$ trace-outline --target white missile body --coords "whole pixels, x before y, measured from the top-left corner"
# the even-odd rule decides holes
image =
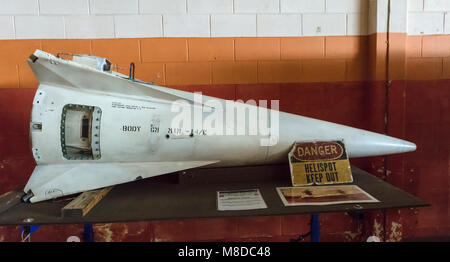
[[[172,122],[179,113],[171,110],[174,101],[187,100],[193,112],[203,106],[194,104],[194,94],[133,80],[110,69],[110,63],[104,59],[86,56],[74,57],[72,61],[56,57],[37,49],[28,61],[40,84],[33,102],[30,130],[33,154],[37,164],[24,190],[32,203],[90,190],[192,168],[269,164],[287,161],[287,155],[296,141],[322,141],[343,140],[350,158],[410,152],[416,149],[415,144],[388,136],[333,123],[276,111],[276,121],[269,110],[266,120],[272,124],[276,122],[279,126],[276,145],[260,146],[263,139],[274,139],[273,134],[237,135],[236,129],[243,124],[248,131],[249,118],[224,119],[224,129],[234,131],[236,135],[210,135],[211,131],[207,127],[173,130]],[[202,101],[214,99],[225,107],[226,100],[204,96]],[[204,104],[211,112],[202,112],[204,118],[218,109]],[[248,108],[244,103],[231,102],[237,109]]]

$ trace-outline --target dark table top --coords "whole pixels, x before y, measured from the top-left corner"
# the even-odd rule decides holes
[[[0,197],[0,225],[53,224],[104,223],[172,219],[258,216],[287,215],[332,212],[345,212],[427,206],[426,202],[360,169],[352,167],[354,183],[381,202],[375,203],[344,204],[315,206],[284,206],[276,190],[280,186],[290,186],[290,177],[288,164],[268,166],[203,169],[195,169],[175,174],[170,174],[115,186],[86,216],[81,218],[61,217],[61,209],[70,202],[70,198],[52,200],[33,204],[19,202],[23,194],[20,188]],[[225,190],[250,189],[259,188],[268,208],[264,209],[237,211],[217,211],[217,191]]]

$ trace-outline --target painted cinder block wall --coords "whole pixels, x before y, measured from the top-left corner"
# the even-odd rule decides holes
[[[24,184],[35,166],[29,147],[29,116],[34,92],[38,84],[25,61],[36,48],[51,52],[87,53],[106,57],[125,73],[130,62],[136,62],[136,78],[171,87],[229,99],[280,99],[280,110],[389,134],[415,142],[419,146],[416,152],[398,156],[354,159],[352,163],[431,203],[432,207],[366,213],[364,219],[358,220],[346,214],[324,214],[320,216],[322,241],[360,241],[373,234],[389,241],[397,241],[407,238],[450,235],[448,211],[449,189],[449,163],[450,23],[450,0],[392,0],[389,33],[387,29],[387,0],[96,0],[0,0],[0,156],[0,194]],[[176,220],[95,225],[96,241],[166,241],[239,240],[286,241],[308,231],[308,216],[277,216],[245,218]],[[82,235],[83,225],[43,226],[32,236],[35,241],[65,241],[70,235]],[[20,238],[18,227],[0,227],[0,241],[14,241]],[[386,78],[390,84],[387,101]]]

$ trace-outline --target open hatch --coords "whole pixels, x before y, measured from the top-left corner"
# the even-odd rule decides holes
[[[100,143],[100,125],[102,112],[100,108],[94,106],[69,104],[64,106],[61,119],[61,142],[63,157],[69,160],[96,160],[101,158]]]

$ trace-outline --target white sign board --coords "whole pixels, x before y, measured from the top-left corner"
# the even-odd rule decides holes
[[[246,190],[221,191],[217,191],[217,205],[219,211],[238,210],[245,210],[262,209],[267,208],[267,206],[259,190],[260,189],[250,189]]]

